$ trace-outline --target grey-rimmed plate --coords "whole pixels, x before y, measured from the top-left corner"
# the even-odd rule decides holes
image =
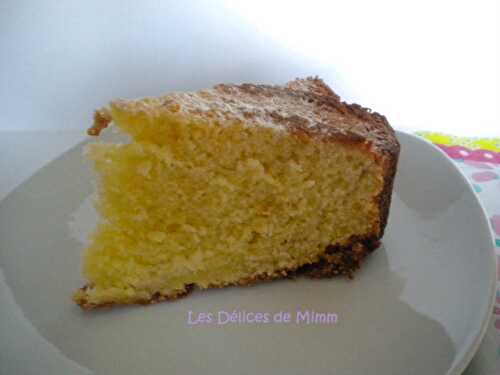
[[[95,218],[91,206],[92,176],[82,157],[82,143],[40,170],[0,203],[0,373],[5,374],[289,374],[459,374],[471,359],[485,331],[493,302],[495,286],[495,262],[492,238],[484,211],[468,183],[445,155],[428,143],[416,137],[398,133],[402,148],[388,227],[381,247],[369,257],[354,279],[311,280],[307,279],[285,280],[244,288],[231,288],[195,293],[176,302],[150,306],[83,312],[71,302],[71,293],[84,282],[80,278],[81,242],[92,228]],[[332,320],[307,324],[307,320],[295,320],[306,313],[331,313]],[[258,312],[269,315],[270,323],[241,322],[242,316]],[[198,313],[212,313],[213,324],[191,324]],[[290,313],[290,323],[274,322],[274,313]],[[233,311],[239,312],[237,323],[223,323]]]

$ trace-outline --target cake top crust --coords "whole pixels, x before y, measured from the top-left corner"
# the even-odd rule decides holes
[[[297,79],[284,85],[235,84],[219,84],[210,89],[206,89],[194,92],[175,92],[161,97],[136,100],[114,100],[110,106],[131,113],[144,113],[153,116],[169,113],[187,117],[224,123],[238,121],[250,126],[261,126],[308,136],[315,139],[343,141],[349,143],[366,143],[373,151],[394,154],[400,149],[393,130],[384,116],[358,105],[345,103],[319,78],[308,77],[304,79]],[[105,112],[97,112],[95,118],[101,130]]]

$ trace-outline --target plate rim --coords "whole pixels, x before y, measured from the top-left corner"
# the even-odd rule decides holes
[[[440,155],[441,159],[450,164],[460,177],[467,187],[468,193],[472,195],[475,202],[479,207],[482,214],[480,215],[484,225],[488,228],[489,233],[490,247],[489,255],[490,261],[488,262],[489,266],[489,302],[485,315],[483,316],[479,331],[461,357],[456,356],[447,372],[447,375],[459,375],[463,373],[474,357],[477,352],[482,341],[488,329],[489,324],[492,318],[492,314],[496,299],[496,291],[497,287],[496,282],[498,276],[497,273],[497,257],[495,251],[495,241],[492,231],[491,224],[488,218],[488,214],[484,205],[475,192],[471,183],[466,176],[445,153],[444,151],[431,142],[417,135],[402,131],[396,130],[397,139],[401,136],[406,137],[431,149],[435,152]]]

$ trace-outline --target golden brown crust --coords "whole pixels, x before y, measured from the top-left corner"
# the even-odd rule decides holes
[[[396,148],[396,146],[391,149],[386,151],[386,155],[383,161],[383,167],[384,175],[383,180],[384,182],[382,190],[378,197],[376,198],[379,211],[379,239],[383,236],[385,228],[387,224],[389,213],[394,181],[397,169],[397,165],[400,149],[398,143]]]
[[[139,300],[127,303],[106,302],[106,303],[97,304],[89,302],[85,298],[81,298],[75,301],[83,310],[92,310],[97,308],[110,307],[122,305],[145,305],[154,304],[166,301],[172,301],[186,296],[193,290],[193,286],[189,285],[185,287],[185,291],[179,292],[178,293],[166,296],[159,293],[155,293],[150,299],[146,300]],[[89,287],[90,286],[86,285],[79,290],[82,291],[84,294]]]
[[[243,84],[239,85],[227,84],[220,84],[211,89],[182,93],[176,92],[157,98],[146,98],[138,100],[114,100],[110,106],[131,114],[145,114],[152,117],[168,114],[189,119],[196,118],[202,121],[210,121],[222,124],[238,121],[250,126],[263,126],[306,135],[313,139],[326,141],[333,140],[345,143],[363,144],[376,154],[392,153],[400,147],[392,129],[384,116],[358,105],[345,103],[319,78],[308,77],[304,79],[297,79],[282,86],[272,85]],[[96,112],[93,125],[89,130],[89,134],[96,135],[110,122],[109,109],[105,108]]]
[[[93,125],[87,130],[87,134],[91,136],[98,136],[102,130],[106,128],[112,120],[111,114],[108,112],[110,111],[105,108],[99,110],[96,110],[94,113]]]
[[[291,278],[304,275],[313,278],[328,278],[340,276],[345,276],[351,279],[355,271],[360,268],[362,261],[372,252],[379,247],[380,243],[376,237],[369,238],[352,238],[352,245],[338,246],[329,246],[325,249],[325,253],[317,262],[299,267],[295,269],[280,270],[272,275],[264,274],[258,275],[252,278],[243,279],[231,284],[218,284],[210,285],[208,289],[221,288],[231,286],[250,286],[262,282],[283,278]],[[118,306],[121,305],[146,305],[175,300],[186,296],[194,289],[194,285],[187,285],[185,291],[174,295],[165,296],[158,293],[154,294],[149,300],[143,300],[126,303],[117,303],[111,302],[100,304],[89,303],[83,299],[78,301],[79,306],[85,310],[92,310],[97,308]],[[85,286],[80,290],[84,291],[89,287]]]

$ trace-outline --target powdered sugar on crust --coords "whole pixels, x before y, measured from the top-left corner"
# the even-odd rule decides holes
[[[227,84],[219,84],[210,89],[183,93],[177,92],[156,98],[146,98],[139,100],[115,100],[110,106],[131,113],[142,113],[155,117],[168,113],[182,118],[213,122],[224,124],[239,122],[247,126],[260,126],[304,135],[318,139],[327,140],[335,139],[352,143],[364,143],[374,151],[391,151],[397,143],[394,133],[384,116],[355,104],[346,104],[319,78],[305,78],[292,81],[283,86],[246,84],[237,85]]]

